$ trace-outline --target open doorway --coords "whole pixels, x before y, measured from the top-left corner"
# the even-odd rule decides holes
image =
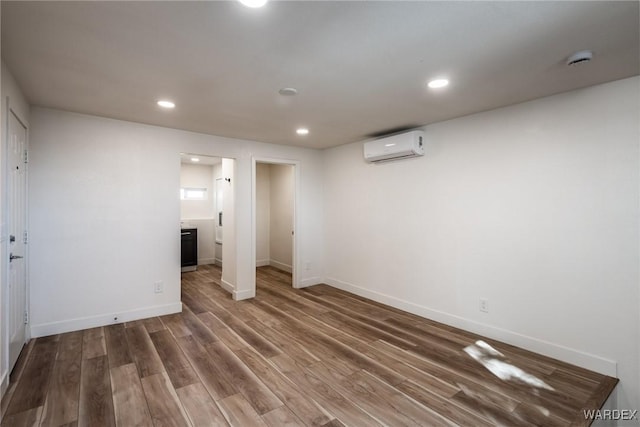
[[[217,205],[218,200],[216,188],[218,180],[222,178],[222,158],[182,153],[181,158],[180,187],[181,255],[181,262],[182,272],[197,270],[198,266],[213,264],[218,260],[221,267],[222,259],[222,239],[216,239],[217,234],[222,235],[218,229],[217,213],[222,211],[222,206]]]
[[[255,208],[254,217],[255,260],[257,269],[275,269],[291,275],[291,283],[293,287],[297,287],[296,264],[296,243],[295,228],[296,220],[295,210],[296,178],[296,165],[285,161],[256,159],[254,172],[254,204]]]
[[[216,276],[221,276],[220,285],[231,293],[234,289],[235,277],[235,210],[234,178],[235,160],[207,155],[181,153],[180,191],[181,253],[182,272],[188,272],[197,270],[214,271]],[[224,258],[230,260],[225,263]]]

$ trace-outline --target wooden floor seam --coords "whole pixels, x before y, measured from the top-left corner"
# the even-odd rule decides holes
[[[391,426],[588,426],[592,421],[585,418],[585,411],[600,409],[616,385],[616,379],[398,310],[323,284],[300,290],[291,288],[291,275],[271,267],[257,268],[257,297],[244,301],[233,301],[221,287],[221,269],[210,264],[182,275],[182,313],[33,339],[26,345],[10,377],[10,385],[1,402],[2,427],[39,426]],[[501,380],[496,374],[506,370],[512,377]]]

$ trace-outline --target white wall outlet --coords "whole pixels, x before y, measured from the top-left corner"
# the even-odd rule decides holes
[[[480,298],[479,303],[479,309],[481,312],[488,313],[489,311],[488,303],[488,299],[484,298]]]
[[[163,283],[162,281],[158,281],[154,282],[154,292],[157,293],[163,293],[164,288]]]

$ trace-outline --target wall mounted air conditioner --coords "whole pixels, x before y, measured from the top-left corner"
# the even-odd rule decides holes
[[[371,141],[364,142],[364,159],[368,162],[380,162],[420,156],[424,155],[424,131],[417,130],[394,135]]]

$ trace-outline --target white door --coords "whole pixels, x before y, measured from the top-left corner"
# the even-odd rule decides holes
[[[9,275],[8,279],[9,293],[9,368],[12,369],[26,340],[26,322],[27,318],[26,303],[26,256],[26,184],[26,137],[27,131],[24,125],[10,111],[9,118],[9,132],[7,164],[7,222],[9,234]]]

